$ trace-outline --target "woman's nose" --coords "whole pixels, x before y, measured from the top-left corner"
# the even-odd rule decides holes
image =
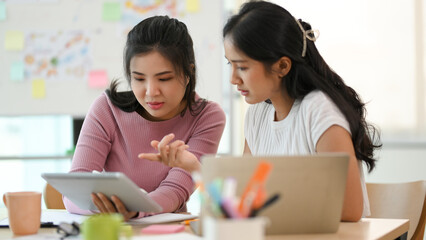
[[[230,83],[234,85],[240,84],[242,81],[240,77],[236,72],[237,71],[231,70],[231,72]]]
[[[146,91],[146,95],[151,96],[153,96],[158,95],[159,91],[159,89],[157,83],[154,82],[156,81],[147,81]]]

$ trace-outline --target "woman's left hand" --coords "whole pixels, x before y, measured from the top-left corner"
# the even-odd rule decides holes
[[[92,193],[91,196],[93,202],[98,209],[101,213],[120,213],[123,217],[124,221],[128,221],[128,220],[137,216],[138,212],[128,211],[120,199],[116,196],[112,196],[110,201],[104,194],[100,193]]]
[[[150,145],[159,152],[157,153],[142,153],[137,156],[142,159],[147,159],[153,161],[157,161],[162,163],[167,166],[172,167],[179,167],[191,173],[191,172],[200,170],[201,165],[196,156],[192,153],[186,150],[190,147],[184,143],[186,142],[179,140],[172,141],[176,135],[172,134],[168,134],[160,141],[153,140]]]

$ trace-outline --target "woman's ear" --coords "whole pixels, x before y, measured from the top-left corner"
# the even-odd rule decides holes
[[[279,78],[282,78],[287,75],[290,70],[291,70],[292,63],[291,59],[285,56],[282,56],[273,66],[273,70],[278,74]]]
[[[193,64],[190,64],[191,72],[194,73],[195,71],[195,64],[191,63]]]
[[[190,64],[190,66],[192,74],[194,74],[195,70],[195,64],[191,63],[193,64]],[[186,84],[185,85],[187,86],[189,84],[190,80],[189,76],[187,77],[186,78]]]

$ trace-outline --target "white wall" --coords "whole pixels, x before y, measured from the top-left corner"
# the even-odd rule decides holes
[[[377,162],[376,167],[370,174],[365,174],[366,182],[385,183],[407,182],[421,180],[426,180],[426,147],[419,148],[413,147],[387,147],[385,142],[383,149],[379,153],[379,158]],[[364,173],[367,173],[366,169]]]

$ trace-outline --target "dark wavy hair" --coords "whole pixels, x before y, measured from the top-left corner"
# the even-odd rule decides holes
[[[136,25],[128,34],[126,44],[124,51],[124,70],[127,81],[130,86],[131,78],[130,61],[135,55],[148,53],[154,51],[158,52],[173,64],[177,73],[189,79],[183,99],[187,101],[187,107],[190,111],[192,115],[197,115],[205,106],[207,101],[204,99],[195,100],[196,70],[195,58],[192,39],[185,24],[176,19],[165,16],[154,16],[145,19]],[[132,91],[118,92],[118,80],[114,80],[106,92],[114,105],[127,112],[131,112],[135,111],[139,112],[144,110],[136,98]],[[186,110],[186,107],[181,113],[182,117]]]
[[[328,95],[344,115],[350,126],[356,157],[366,163],[369,173],[375,168],[374,150],[381,147],[379,131],[365,120],[366,111],[365,106],[355,90],[345,84],[341,77],[330,68],[321,56],[313,42],[307,39],[306,57],[302,57],[303,45],[303,34],[296,20],[302,25],[305,31],[311,30],[311,25],[301,20],[297,20],[285,9],[272,3],[261,1],[254,1],[243,4],[238,14],[231,17],[223,28],[223,37],[230,37],[236,47],[252,59],[262,62],[267,71],[271,71],[272,65],[282,57],[286,56],[291,59],[292,65],[289,72],[282,80],[282,90],[287,92],[289,96],[295,99],[301,99],[313,90],[319,90]],[[314,37],[311,32],[309,37]]]

